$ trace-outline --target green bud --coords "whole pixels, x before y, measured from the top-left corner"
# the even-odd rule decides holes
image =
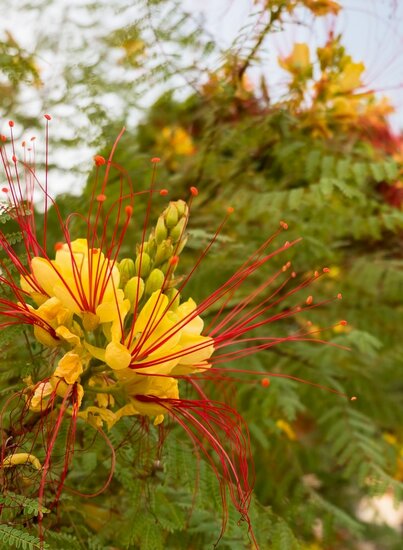
[[[165,225],[165,223],[164,219],[161,215],[158,219],[155,229],[155,239],[158,245],[166,239],[168,235],[168,231]]]
[[[181,200],[177,200],[179,201],[175,201],[175,205],[178,212],[179,219],[180,218],[181,218],[188,215],[188,207],[185,201]]]
[[[144,244],[143,251],[147,253],[150,257],[150,258],[154,256],[156,251],[157,245],[155,238],[152,236],[149,241]]]
[[[188,238],[186,235],[184,238],[183,237],[177,247],[176,251],[176,255],[179,255],[183,250],[187,242]]]
[[[167,239],[157,246],[157,250],[155,256],[155,265],[159,265],[169,259],[173,254],[173,250],[174,250],[170,239]]]
[[[130,258],[125,258],[121,260],[122,261],[118,264],[118,268],[120,273],[120,285],[123,289],[129,279],[135,275],[135,265],[134,261]]]
[[[135,270],[136,274],[144,278],[145,277],[149,274],[151,267],[151,261],[150,257],[147,253],[143,252],[137,256],[135,264]],[[140,274],[140,270],[141,268],[141,272]]]
[[[165,211],[164,213],[165,217],[165,222],[168,229],[174,228],[178,221],[178,211],[174,203],[172,202],[171,202],[168,207]]]
[[[159,269],[153,269],[150,274],[146,282],[145,289],[145,293],[150,296],[154,292],[161,289],[164,283],[165,277],[164,273]]]
[[[132,306],[135,302],[140,300],[144,293],[145,285],[143,279],[135,276],[129,279],[124,289],[125,297],[129,299]]]
[[[187,221],[183,216],[171,231],[170,236],[174,243],[176,243],[180,238],[184,231]]]

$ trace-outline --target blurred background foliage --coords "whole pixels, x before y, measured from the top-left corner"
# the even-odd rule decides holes
[[[293,375],[359,398],[354,402],[293,380],[274,377],[268,387],[248,377],[232,386],[237,397],[231,399],[250,427],[256,477],[251,516],[260,548],[322,550],[401,548],[401,525],[391,526],[370,512],[380,497],[401,500],[403,475],[403,388],[402,384],[403,268],[402,239],[403,223],[402,138],[392,131],[387,117],[393,110],[387,99],[363,86],[364,60],[354,60],[345,49],[341,36],[329,31],[323,44],[294,43],[288,55],[277,56],[287,85],[281,97],[272,98],[270,73],[259,80],[248,75],[264,58],[265,39],[302,14],[317,18],[339,16],[340,4],[332,0],[256,0],[250,21],[245,26],[243,38],[224,51],[193,14],[175,0],[84,2],[74,8],[60,3],[55,22],[45,28],[41,22],[52,15],[56,3],[36,1],[24,5],[25,12],[36,14],[39,27],[31,54],[22,49],[9,32],[0,37],[0,112],[23,126],[37,124],[35,109],[51,111],[58,121],[52,125],[55,174],[67,169],[84,170],[84,164],[68,162],[75,152],[97,146],[106,156],[121,126],[130,122],[115,157],[140,188],[150,185],[150,156],[159,155],[158,181],[173,199],[187,197],[189,186],[197,186],[200,192],[192,211],[189,242],[181,269],[190,269],[195,252],[205,247],[231,205],[235,210],[221,238],[186,291],[197,301],[206,296],[285,219],[289,223],[288,240],[303,236],[303,242],[273,264],[273,270],[289,258],[300,275],[325,266],[332,270],[311,289],[315,302],[341,294],[345,298],[288,321],[290,332],[307,323],[326,328],[322,334],[327,341],[351,348],[349,352],[331,346],[291,343],[242,361],[238,368]],[[220,536],[221,504],[217,482],[206,464],[197,460],[182,433],[172,427],[160,454],[154,429],[135,426],[127,418],[109,433],[118,458],[113,482],[103,494],[90,501],[66,492],[56,512],[45,513],[46,540],[50,548],[210,549]],[[2,512],[0,535],[5,544],[36,549],[34,494],[18,483]],[[109,455],[104,443],[83,430],[79,447],[90,451],[77,454],[68,484],[86,492],[99,488],[108,474]],[[26,358],[10,353],[10,333],[2,333],[1,397],[6,399],[29,369]],[[236,513],[230,507],[228,528],[218,547],[232,550],[252,547]],[[88,202],[93,182],[91,175],[80,196],[60,195],[58,204],[66,214]],[[51,82],[42,77],[36,60],[50,57],[57,65],[58,78]],[[110,180],[108,198],[119,192],[119,180]],[[340,319],[348,319],[348,326],[336,325]],[[61,238],[53,229],[53,243]],[[219,393],[225,390],[220,386],[209,390]],[[280,334],[273,323],[272,335]]]

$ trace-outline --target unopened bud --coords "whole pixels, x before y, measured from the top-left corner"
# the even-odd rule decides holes
[[[161,289],[164,283],[165,277],[164,273],[159,269],[153,269],[150,274],[146,282],[145,289],[145,293],[150,296],[154,292]]]
[[[40,461],[34,455],[29,453],[24,452],[22,453],[15,453],[4,458],[3,462],[0,464],[0,468],[7,468],[19,465],[31,464],[35,469],[40,470],[42,467]]]
[[[161,264],[170,258],[173,254],[173,247],[171,243],[170,239],[163,241],[162,243],[157,246],[157,250],[155,256],[155,265],[159,266]]]
[[[165,212],[165,220],[166,226],[170,229],[174,227],[178,222],[178,211],[174,203],[171,202]]]
[[[139,254],[136,259],[135,266],[135,273],[139,276],[144,278],[145,277],[150,273],[151,265],[151,261],[150,257],[146,252]]]
[[[161,215],[158,219],[155,229],[155,239],[158,245],[166,239],[168,235],[168,231],[165,225],[165,223],[164,219]]]
[[[182,200],[179,200],[175,202],[176,210],[177,208],[179,218],[180,218],[187,215],[188,213],[188,207],[186,202]]]
[[[188,238],[187,236],[183,238],[182,238],[178,245],[177,246],[176,251],[176,255],[179,255],[183,250],[187,242]]]
[[[153,257],[155,255],[156,251],[157,245],[156,241],[154,237],[150,237],[150,240],[146,243],[145,243],[143,247],[143,251],[147,253],[150,257]]]
[[[145,285],[143,279],[135,276],[129,279],[124,289],[125,297],[128,298],[132,306],[139,301],[142,297],[144,293]]]
[[[135,265],[134,261],[130,258],[123,258],[119,264],[118,267],[120,274],[120,285],[123,289],[124,288],[128,280],[135,275]]]
[[[171,231],[170,236],[174,243],[176,243],[184,233],[184,229],[186,225],[187,221],[185,217],[182,217],[179,221]]]

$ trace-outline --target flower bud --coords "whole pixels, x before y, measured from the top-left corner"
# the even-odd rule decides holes
[[[140,276],[144,278],[145,277],[150,273],[151,265],[151,261],[150,257],[147,253],[143,252],[137,256],[135,264],[135,273]]]
[[[186,235],[185,237],[181,239],[180,243],[178,243],[176,250],[176,255],[179,255],[183,250],[187,242],[188,238]]]
[[[145,285],[143,279],[135,276],[129,279],[129,280],[125,286],[124,291],[125,297],[128,298],[132,306],[142,298],[144,291]]]
[[[183,236],[184,229],[186,225],[187,221],[185,217],[182,217],[178,222],[173,228],[170,233],[170,237],[175,244],[180,238],[182,234]]]
[[[165,216],[165,222],[168,229],[172,229],[178,222],[178,211],[174,202],[171,202],[168,207],[164,212]]]
[[[181,218],[188,215],[188,207],[185,201],[181,200],[179,200],[175,202],[175,204],[178,214],[179,218]]]
[[[143,248],[143,252],[146,252],[150,257],[150,258],[154,256],[156,251],[157,245],[156,241],[154,237],[150,237],[149,241],[144,244]]]
[[[172,257],[174,249],[169,238],[157,246],[157,250],[155,256],[155,265],[159,266],[161,264],[167,260],[171,257]]]
[[[124,288],[128,280],[135,275],[135,265],[134,261],[130,258],[126,258],[122,259],[118,266],[118,267],[120,274],[120,285],[123,289]]]
[[[153,269],[150,274],[146,282],[145,289],[145,293],[150,296],[154,292],[161,289],[164,283],[165,277],[164,273],[159,269]]]
[[[155,229],[155,239],[157,243],[158,244],[159,244],[166,239],[168,235],[168,231],[165,225],[164,219],[161,215],[158,219]]]

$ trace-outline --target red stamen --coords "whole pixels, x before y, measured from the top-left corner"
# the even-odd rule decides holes
[[[191,188],[190,186],[190,191],[193,196],[197,196],[199,192],[197,188],[193,186]]]
[[[158,157],[153,157],[152,159],[151,157],[151,162],[155,164],[156,163],[160,162],[161,159]]]
[[[107,198],[105,194],[99,194],[98,196],[97,194],[96,200],[100,203],[104,202],[106,199]]]
[[[51,115],[47,114],[44,114],[44,118],[48,121],[50,121],[52,119]]]

